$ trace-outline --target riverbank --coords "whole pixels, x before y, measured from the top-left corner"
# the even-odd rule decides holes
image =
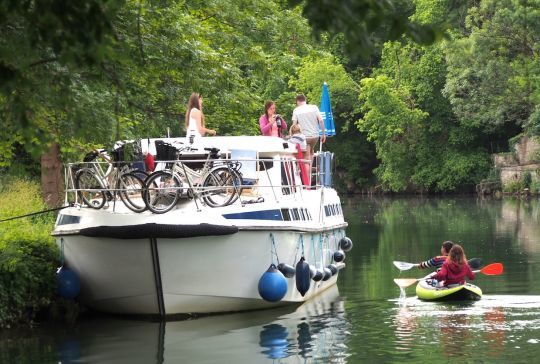
[[[56,296],[56,270],[60,264],[60,253],[50,233],[54,225],[55,217],[53,212],[1,222],[0,247],[0,329],[21,325],[32,325],[36,317],[44,315],[52,317],[63,317],[77,310],[73,303],[61,299]],[[1,176],[0,181],[0,220],[48,209],[42,201],[39,184],[27,178]]]

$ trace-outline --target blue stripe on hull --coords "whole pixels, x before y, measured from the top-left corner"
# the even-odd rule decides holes
[[[224,214],[223,217],[227,219],[234,219],[257,220],[267,220],[284,221],[280,210],[276,209],[274,210],[269,210],[255,211],[238,213]]]

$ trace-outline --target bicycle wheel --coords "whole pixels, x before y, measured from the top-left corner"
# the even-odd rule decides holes
[[[182,187],[182,183],[178,177],[170,172],[166,171],[159,171],[151,174],[145,182],[146,186],[146,190],[143,195],[145,203],[149,210],[155,213],[164,213],[170,211],[177,203],[181,193]]]
[[[78,195],[86,205],[96,209],[102,208],[107,200],[105,187],[103,183],[92,169],[84,168],[76,172],[74,184]]]
[[[235,187],[235,192],[232,197],[231,201],[229,201],[229,205],[235,202],[240,196],[241,195],[244,188],[242,187],[244,183],[241,173],[237,170],[233,168],[229,168],[234,178],[233,182]]]
[[[210,171],[205,177],[202,184],[203,188],[201,195],[206,204],[211,207],[221,207],[230,204],[237,194],[238,184],[237,178],[228,167],[219,167]]]
[[[132,172],[126,173],[119,177],[116,188],[124,204],[131,210],[135,212],[141,212],[146,211],[147,207],[144,200],[145,186],[144,182],[139,176]]]

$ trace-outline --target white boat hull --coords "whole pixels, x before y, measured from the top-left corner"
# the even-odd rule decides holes
[[[287,279],[287,293],[278,303],[267,302],[259,295],[258,284],[261,277],[271,264],[285,263],[294,266],[303,255],[306,261],[320,270],[333,263],[333,253],[337,250],[347,224],[344,220],[339,196],[335,190],[327,185],[303,186],[300,176],[299,164],[294,157],[296,150],[279,138],[259,137],[224,137],[208,140],[231,158],[239,144],[257,154],[258,162],[254,159],[237,159],[242,176],[253,181],[238,195],[236,200],[223,206],[209,206],[208,202],[194,194],[192,200],[186,195],[168,212],[161,214],[147,212],[135,213],[117,198],[110,199],[97,209],[76,203],[59,214],[54,232],[68,267],[79,276],[81,283],[80,301],[99,311],[115,313],[165,316],[183,314],[229,312],[258,309],[303,302],[336,283],[339,270],[345,264],[337,263],[337,271],[325,281],[310,280],[310,286],[303,296],[297,290],[295,277]],[[68,189],[66,201],[70,190],[77,197],[80,191]],[[328,165],[326,178],[331,170]],[[139,206],[144,202],[135,200]]]
[[[311,281],[309,290],[303,297],[296,288],[295,277],[287,279],[288,289],[284,298],[278,303],[265,302],[258,293],[258,281],[271,263],[272,247],[269,231],[241,231],[235,234],[223,236],[212,236],[178,239],[114,239],[79,236],[66,236],[62,238],[65,258],[70,268],[78,274],[81,280],[81,302],[102,312],[164,316],[189,313],[206,313],[229,312],[258,309],[305,301],[336,283],[337,273],[326,281]],[[300,259],[301,249],[298,232],[272,232],[279,261],[292,265]],[[313,235],[316,244],[311,244],[311,234],[304,234],[304,256],[309,263],[321,268],[331,263],[330,253],[337,249],[337,239],[332,239],[333,232],[327,232],[330,236],[322,246],[327,255],[322,262],[318,235]]]

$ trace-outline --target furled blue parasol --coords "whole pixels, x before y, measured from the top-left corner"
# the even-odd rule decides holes
[[[324,82],[322,90],[321,101],[319,110],[325,127],[325,136],[330,137],[336,135],[335,127],[330,99],[330,96],[327,83]],[[332,185],[332,174],[331,170],[333,153],[328,152],[322,152],[322,140],[321,138],[319,149],[321,152],[321,163],[319,171],[323,185],[328,187]],[[319,135],[322,136],[322,130],[319,130]]]
[[[328,88],[327,82],[324,82],[322,90],[320,109],[321,116],[323,120],[325,128],[325,135],[328,137],[336,135],[334,121],[333,117],[332,110]],[[322,136],[322,130],[319,130],[319,135]]]

